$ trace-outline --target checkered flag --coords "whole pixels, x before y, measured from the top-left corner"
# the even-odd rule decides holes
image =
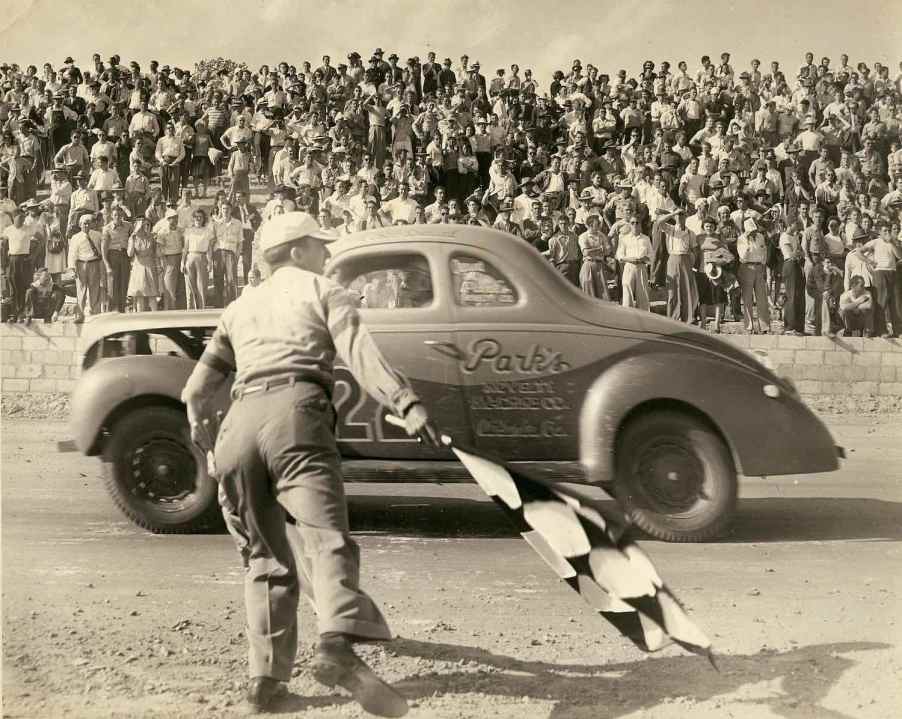
[[[653,652],[671,643],[708,658],[716,669],[710,641],[688,617],[681,605],[660,577],[646,554],[626,533],[628,519],[571,490],[526,476],[495,460],[457,446],[446,436],[442,439],[466,467],[477,483],[505,512],[522,536],[544,561],[594,609],[643,651]]]

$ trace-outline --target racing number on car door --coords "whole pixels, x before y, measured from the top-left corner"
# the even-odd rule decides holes
[[[371,259],[363,255],[337,266],[343,284],[360,298],[362,318],[390,366],[405,376],[439,427],[453,436],[469,438],[468,422],[465,415],[460,370],[455,360],[430,351],[427,342],[451,344],[451,326],[446,317],[447,310],[436,299],[431,267],[423,254],[407,251],[392,255],[381,254]],[[362,458],[426,459],[445,456],[446,452],[420,445],[403,430],[385,421],[387,411],[365,392],[346,367],[336,366],[333,402],[337,415],[337,436],[343,455]]]

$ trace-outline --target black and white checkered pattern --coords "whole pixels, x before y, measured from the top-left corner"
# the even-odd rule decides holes
[[[507,514],[523,537],[552,569],[591,606],[643,651],[653,652],[673,642],[692,652],[705,656],[714,664],[710,641],[689,618],[678,601],[664,583],[644,551],[625,533],[627,519],[568,489],[525,476],[497,461],[450,444],[451,448],[480,486]]]

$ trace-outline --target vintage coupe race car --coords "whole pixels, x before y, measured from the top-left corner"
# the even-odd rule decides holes
[[[759,358],[700,330],[652,314],[593,299],[569,284],[538,252],[518,238],[494,230],[458,225],[390,227],[361,233],[334,243],[327,273],[360,296],[362,317],[391,364],[407,376],[440,428],[458,441],[532,470],[549,479],[599,484],[620,499],[637,525],[655,537],[673,541],[695,541],[716,536],[726,528],[737,504],[738,474],[753,476],[835,471],[841,452],[820,420],[800,400],[791,383],[775,375]],[[72,398],[74,445],[85,454],[102,456],[111,498],[134,522],[154,532],[200,531],[219,522],[215,482],[207,476],[205,459],[190,443],[180,391],[216,325],[220,310],[102,315],[85,323],[83,372]],[[333,396],[346,481],[463,481],[469,477],[448,451],[421,446],[385,420],[386,411],[366,395],[346,368],[338,368]],[[229,400],[226,392],[218,400],[225,409]]]

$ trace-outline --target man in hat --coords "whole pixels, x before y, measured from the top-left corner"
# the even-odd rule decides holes
[[[749,215],[743,222],[742,231],[737,240],[737,253],[739,261],[738,277],[741,289],[743,318],[746,331],[750,334],[770,333],[770,313],[767,292],[766,264],[767,256],[767,241],[764,234],[759,228],[758,221]],[[756,305],[758,317],[754,315]]]
[[[154,228],[155,238],[157,245],[157,256],[161,258],[163,267],[161,280],[164,309],[179,309],[179,298],[184,281],[181,271],[182,257],[184,249],[184,231],[178,227],[178,212],[174,207],[166,210],[164,217],[164,224],[159,229]]]
[[[491,228],[522,238],[522,232],[519,226],[511,220],[511,215],[514,209],[514,205],[510,198],[506,198],[501,203],[498,209],[498,214]]]
[[[349,690],[366,711],[386,716],[403,716],[407,701],[375,675],[352,650],[352,642],[363,638],[386,640],[392,635],[374,601],[359,588],[359,549],[350,534],[331,403],[335,359],[341,358],[365,390],[403,419],[408,433],[437,444],[439,438],[417,396],[389,366],[357,315],[356,303],[340,285],[320,277],[329,254],[326,245],[337,237],[305,213],[289,213],[272,220],[261,229],[260,250],[273,273],[269,281],[231,305],[221,316],[217,329],[183,391],[193,438],[205,450],[214,450],[214,441],[205,424],[208,401],[235,371],[231,406],[215,440],[215,456],[224,516],[244,558],[250,677],[247,700],[253,710],[268,711],[285,692],[297,650],[297,609],[301,590],[316,604],[320,637],[311,667],[314,678],[328,686],[339,685]],[[287,537],[286,511],[296,520],[293,531],[301,550],[296,556]]]
[[[75,272],[77,292],[76,303],[76,322],[82,322],[86,316],[100,313],[104,301],[106,277],[100,249],[102,238],[100,232],[94,229],[95,223],[93,214],[82,214],[78,221],[79,231],[69,240],[68,267]]]

